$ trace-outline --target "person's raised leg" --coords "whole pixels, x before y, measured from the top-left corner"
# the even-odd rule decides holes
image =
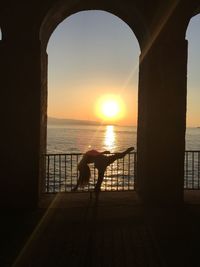
[[[120,159],[124,157],[129,153],[134,150],[134,147],[131,147],[127,149],[123,152],[115,153],[114,155],[108,156],[107,157],[108,161],[107,166],[113,163],[115,160]]]

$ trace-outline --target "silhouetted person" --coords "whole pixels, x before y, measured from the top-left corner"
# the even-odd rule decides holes
[[[100,191],[102,182],[103,182],[104,174],[106,170],[106,168],[116,160],[122,158],[127,154],[133,150],[134,150],[134,147],[131,147],[129,148],[123,152],[119,153],[115,153],[112,155],[104,155],[111,153],[108,151],[100,152],[95,150],[91,150],[86,152],[81,160],[78,165],[79,175],[78,183],[74,189],[75,191],[80,186],[84,186],[88,184],[91,175],[89,166],[87,165],[90,163],[94,163],[95,168],[97,168],[98,172],[98,179],[95,188],[97,198]]]

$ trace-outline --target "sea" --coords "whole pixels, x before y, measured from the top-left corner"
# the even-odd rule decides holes
[[[135,146],[135,151],[137,151],[136,143],[137,137],[137,128],[133,126],[126,126],[104,125],[99,126],[91,125],[60,125],[48,125],[47,132],[47,144],[46,167],[46,192],[70,192],[77,184],[79,174],[77,169],[78,163],[81,160],[82,154],[89,150],[95,149],[99,151],[109,151],[112,153],[124,151],[126,149],[131,146]],[[122,159],[116,161],[107,168],[101,188],[101,190],[107,191],[126,190],[130,190],[134,189],[136,173],[136,153],[131,153]],[[200,189],[200,151],[200,137],[200,128],[187,128],[185,140],[186,142],[186,148],[189,152],[185,153],[185,174],[184,185],[185,189]],[[91,173],[90,181],[87,187],[80,189],[83,190],[93,190],[97,181],[97,173],[94,165],[90,165]]]
[[[137,128],[133,126],[125,126],[103,125],[99,126],[89,125],[72,125],[48,125],[47,132],[47,153],[57,154],[68,153],[83,153],[89,150],[94,149],[101,151],[108,150],[111,152],[117,152],[122,151],[128,147],[133,146],[137,149],[136,147],[137,133]],[[186,143],[186,150],[200,150],[200,128],[196,127],[197,128],[187,128],[185,141]]]

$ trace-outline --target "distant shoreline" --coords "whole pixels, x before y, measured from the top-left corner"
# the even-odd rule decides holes
[[[114,123],[108,123],[97,121],[84,120],[70,119],[64,119],[60,118],[48,117],[47,125],[79,125],[96,126],[107,126],[111,125],[113,126],[130,127],[137,127],[134,125],[122,125]]]
[[[122,125],[114,123],[105,123],[98,121],[83,120],[71,119],[64,119],[60,118],[48,117],[48,119],[47,124],[50,125],[62,125],[60,126],[67,125],[79,125],[96,126],[108,126],[110,125],[124,127],[138,127],[135,125]],[[200,126],[187,126],[186,128],[200,129]]]
[[[84,120],[70,119],[62,119],[58,118],[48,117],[47,123],[49,124],[47,125],[84,125],[99,126],[103,125],[104,126],[111,125],[111,123],[104,123],[97,121]],[[119,125],[115,124],[112,123],[113,126],[117,126]]]

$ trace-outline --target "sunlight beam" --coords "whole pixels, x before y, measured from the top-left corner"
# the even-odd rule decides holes
[[[60,200],[61,195],[60,193],[56,195],[45,213],[35,228],[24,246],[20,252],[16,259],[12,265],[12,267],[15,267],[22,266],[26,260],[26,256],[28,256],[30,251],[34,248],[35,243],[42,234],[42,233],[50,220],[52,217],[55,211],[55,209],[58,205],[59,200]]]
[[[140,62],[142,62],[149,51],[158,37],[162,30],[169,20],[169,19],[172,15],[174,11],[178,5],[180,1],[181,0],[175,0],[172,5],[167,9],[166,9],[164,14],[160,17],[160,21],[159,21],[156,23],[157,27],[153,32],[151,39],[149,41],[144,49],[144,51],[141,55]]]

